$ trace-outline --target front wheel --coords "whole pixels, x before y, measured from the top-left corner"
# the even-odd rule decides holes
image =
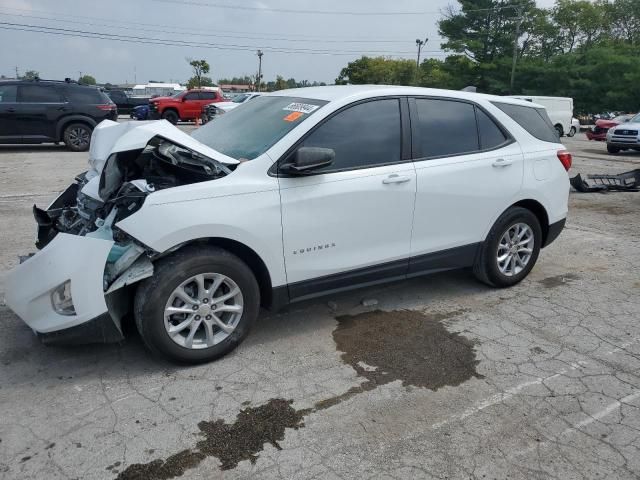
[[[576,127],[572,126],[568,134],[568,137],[574,137],[577,132]]]
[[[561,137],[564,135],[564,131],[562,125],[558,124],[554,126],[560,138]]]
[[[178,115],[175,111],[171,110],[168,110],[162,113],[162,119],[164,119],[175,125],[177,124],[179,120],[179,116]]]
[[[620,152],[621,149],[618,147],[613,145],[607,144],[607,149],[608,153],[612,154],[616,154]]]
[[[474,264],[474,273],[480,281],[494,287],[508,287],[517,284],[527,276],[537,261],[542,243],[542,232],[540,224],[537,218],[530,210],[520,207],[512,207],[500,216],[491,229]]]
[[[157,262],[154,275],[141,283],[136,293],[134,310],[137,327],[144,342],[151,351],[171,360],[183,363],[198,363],[210,361],[225,355],[239,345],[245,338],[258,315],[260,300],[259,288],[252,272],[246,264],[229,252],[215,247],[191,246]]]
[[[92,131],[91,127],[85,124],[79,123],[72,123],[65,128],[63,135],[63,141],[69,149],[75,152],[81,152],[89,149]]]

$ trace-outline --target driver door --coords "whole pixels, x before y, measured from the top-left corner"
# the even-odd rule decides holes
[[[407,148],[409,129],[402,126],[406,102],[405,98],[385,98],[367,101],[346,107],[327,119],[309,133],[296,147],[319,147],[332,149],[336,152],[333,164],[300,176],[287,176],[279,173],[285,266],[291,299],[312,297],[323,292],[346,289],[356,285],[370,284],[393,277],[403,278],[407,271],[416,188],[416,173]],[[289,156],[279,163],[287,163]]]

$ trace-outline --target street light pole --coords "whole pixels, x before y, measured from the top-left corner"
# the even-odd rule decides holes
[[[262,74],[261,72],[261,68],[263,52],[261,50],[257,50],[257,55],[259,59],[259,65],[257,83],[257,91],[260,92]]]
[[[422,47],[428,42],[428,38],[424,38],[426,39],[424,41],[420,39],[416,39],[416,43],[418,51],[417,52],[417,57],[416,68],[419,69],[420,61],[420,56]]]

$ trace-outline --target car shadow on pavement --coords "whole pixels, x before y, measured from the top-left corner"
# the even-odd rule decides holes
[[[65,150],[69,151],[69,153],[85,153],[83,152],[71,152],[71,150],[67,150],[66,144],[62,143],[57,145],[52,143],[47,144],[14,144],[0,145],[0,153],[13,153],[11,152],[20,153],[45,152]]]

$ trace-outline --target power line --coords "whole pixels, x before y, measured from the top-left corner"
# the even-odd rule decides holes
[[[172,39],[138,37],[138,36],[103,33],[71,29],[66,29],[36,25],[7,22],[0,22],[0,29],[30,32],[51,34],[55,35],[108,40],[133,43],[185,47],[209,48],[229,50],[252,51],[256,48],[250,45],[230,44],[215,44],[199,42],[194,42]],[[359,50],[345,51],[322,50],[303,48],[298,49],[289,47],[263,47],[264,50],[277,53],[292,53],[326,55],[347,55],[373,53],[395,56],[413,54],[413,52],[371,51],[363,51]],[[441,50],[433,53],[445,54]]]
[[[212,3],[194,0],[151,0],[156,2],[163,3],[177,4],[184,6],[188,5],[195,6],[222,9],[226,9],[244,11],[252,11],[297,14],[326,15],[372,16],[398,16],[421,15],[436,15],[442,13],[438,11],[390,11],[386,12],[368,11],[355,11],[315,10],[276,8],[268,7],[255,7],[247,6]],[[492,11],[512,8],[526,5],[506,5],[488,8],[470,9],[464,11],[467,12]]]

